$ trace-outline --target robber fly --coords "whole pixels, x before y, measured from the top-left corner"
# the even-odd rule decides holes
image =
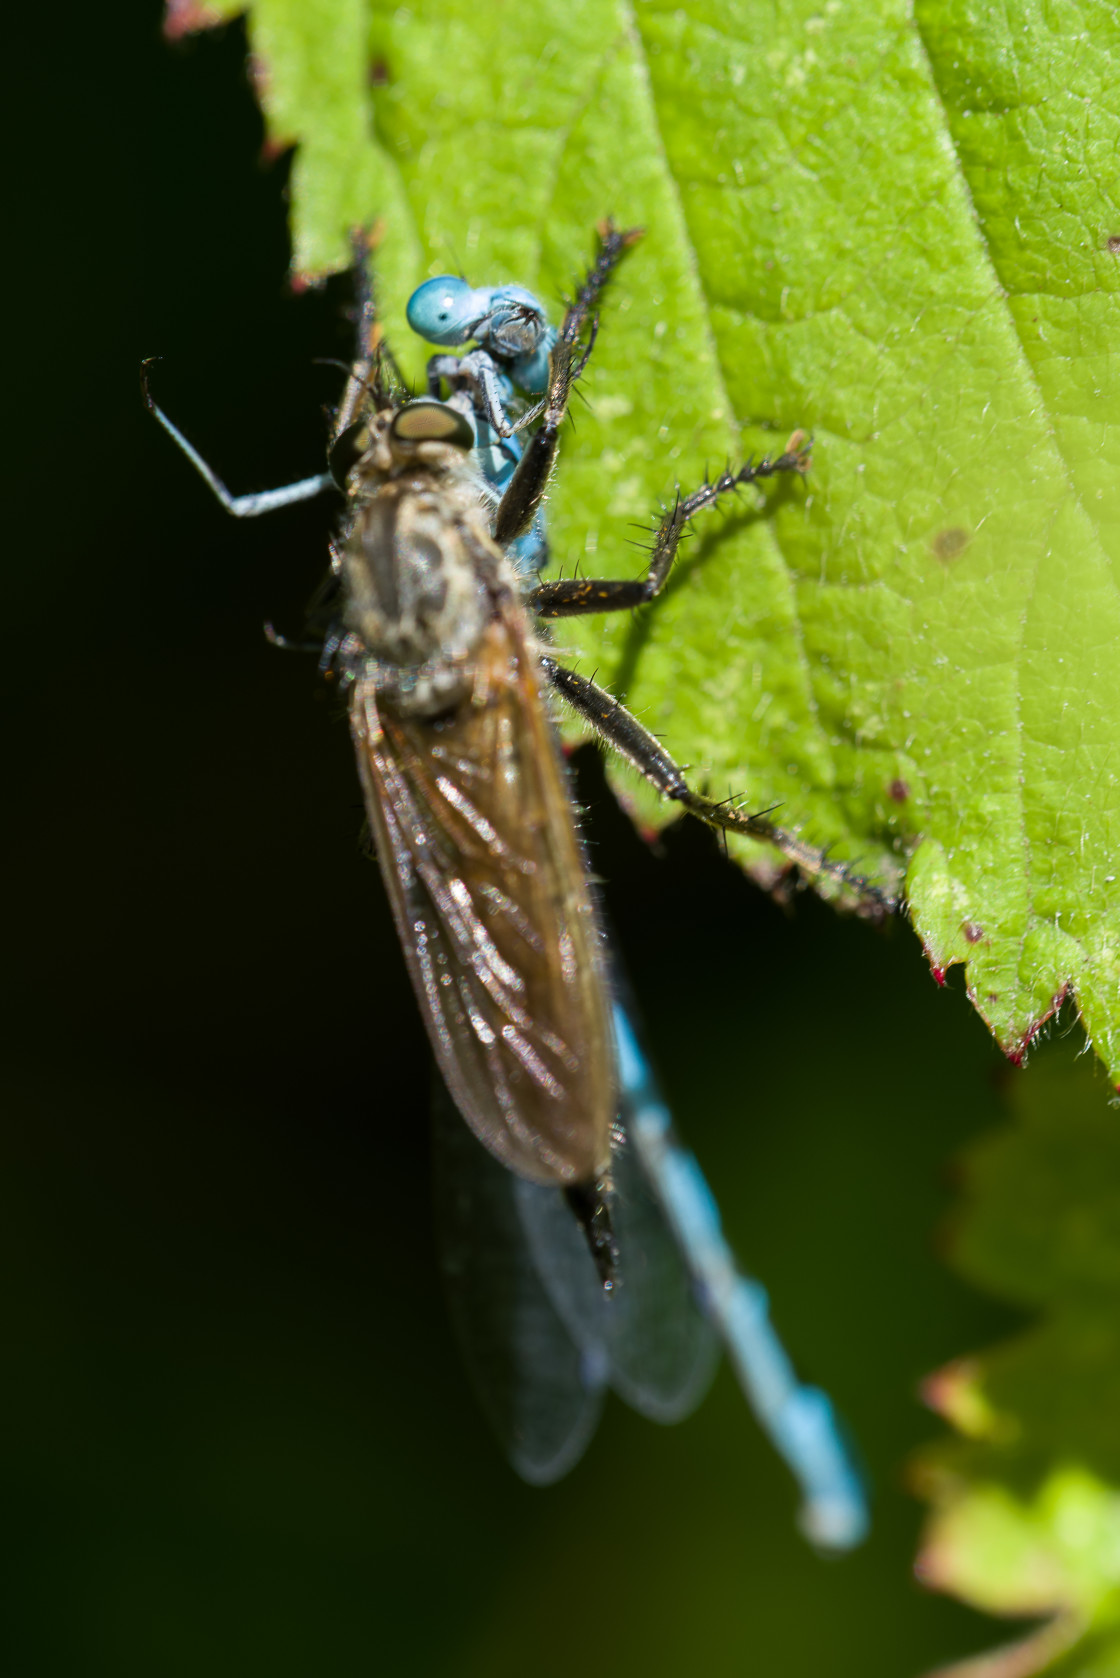
[[[660,523],[646,577],[632,581],[570,579],[525,585],[507,556],[538,518],[570,396],[594,344],[598,296],[624,252],[641,234],[605,223],[598,254],[551,345],[547,391],[530,417],[543,413],[496,505],[473,458],[477,429],[471,397],[411,399],[381,343],[362,250],[359,349],[336,419],[327,472],[275,490],[234,497],[153,400],[143,382],[149,408],[234,516],[251,517],[335,489],[347,498],[342,533],[332,547],[331,620],[321,663],[348,688],[350,722],[371,832],[409,969],[439,1069],[463,1117],[497,1159],[526,1179],[563,1187],[588,1231],[602,1275],[610,1284],[611,1248],[606,1198],[614,1083],[609,1001],[593,905],[546,696],[553,689],[663,793],[711,825],[771,840],[807,872],[827,876],[879,907],[893,907],[879,891],[761,816],[702,797],[652,735],[604,689],[549,656],[531,620],[628,609],[652,600],[662,589],[688,521],[742,483],[806,469],[809,449],[798,435],[781,455],[729,471],[676,502]]]
[[[400,403],[374,381],[368,412],[338,442],[356,457],[345,474],[350,516],[337,556],[342,589],[339,640],[332,660],[350,687],[350,722],[369,822],[411,975],[442,1076],[463,1118],[502,1164],[525,1179],[566,1188],[586,1219],[602,1218],[615,1098],[609,1014],[596,922],[562,767],[546,705],[540,650],[525,610],[517,575],[493,540],[470,460],[475,435],[461,412],[433,400]]]

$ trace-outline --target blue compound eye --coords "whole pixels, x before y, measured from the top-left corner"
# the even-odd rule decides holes
[[[471,334],[473,326],[486,312],[486,300],[461,278],[446,275],[434,278],[421,285],[410,297],[406,309],[408,324],[419,336],[434,344],[453,345],[464,343]]]

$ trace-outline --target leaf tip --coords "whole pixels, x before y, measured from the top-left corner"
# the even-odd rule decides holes
[[[201,0],[167,0],[163,24],[163,33],[166,39],[173,41],[181,39],[187,35],[215,27],[224,20],[220,11]]]

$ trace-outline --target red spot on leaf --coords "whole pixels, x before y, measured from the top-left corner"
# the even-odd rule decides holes
[[[1024,1063],[1028,1049],[1039,1034],[1043,1026],[1059,1012],[1069,992],[1069,987],[1065,986],[1053,994],[1046,1012],[1037,1019],[1031,1022],[1016,1044],[1005,1050],[1006,1057],[1012,1065],[1020,1066]]]
[[[946,968],[939,966],[933,966],[932,973],[935,981],[939,987],[943,987],[946,982]]]
[[[970,944],[974,944],[980,941],[983,936],[983,928],[977,924],[972,922],[965,922],[962,926],[962,930],[965,938]]]
[[[897,803],[903,803],[907,801],[910,795],[910,789],[908,783],[900,778],[896,778],[890,782],[888,790],[890,798]]]

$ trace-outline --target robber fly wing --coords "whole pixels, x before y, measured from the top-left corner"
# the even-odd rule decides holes
[[[570,1333],[535,1265],[517,1199],[520,1190],[551,1198],[563,1214],[589,1268],[586,1248],[558,1190],[515,1179],[471,1134],[438,1080],[433,1103],[433,1177],[441,1264],[449,1310],[467,1369],[485,1415],[514,1469],[530,1484],[547,1485],[567,1474],[583,1454],[597,1426],[609,1370],[603,1347],[579,1343]]]
[[[355,683],[350,715],[367,810],[403,947],[441,1073],[460,1111],[483,1143],[509,1168],[534,1181],[559,1185],[594,1180],[607,1164],[614,1103],[613,1057],[598,932],[558,751],[542,698],[538,659],[519,608],[513,605],[490,623],[474,660],[474,696],[435,720],[399,712],[361,675]]]

